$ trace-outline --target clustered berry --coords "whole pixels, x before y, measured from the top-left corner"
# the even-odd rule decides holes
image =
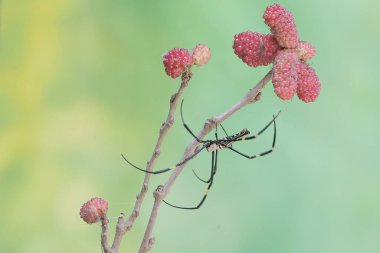
[[[164,63],[166,73],[173,78],[176,78],[181,75],[184,71],[190,64],[192,60],[192,58],[188,50],[187,49],[179,48],[175,48],[170,51],[164,54],[163,57],[163,65]]]
[[[255,32],[247,31],[234,36],[234,42],[233,47],[235,54],[247,64],[253,67],[261,66],[265,66],[271,63],[274,59],[279,49],[279,45],[272,35],[269,34],[265,35]]]
[[[101,218],[105,218],[105,216],[108,210],[108,202],[102,198],[94,197],[82,205],[81,209],[80,210],[80,216],[86,223],[90,224],[98,222]]]
[[[175,48],[166,53],[162,56],[165,69],[167,75],[172,77],[173,79],[179,77],[185,70],[189,68],[193,65],[201,66],[207,63],[211,57],[211,53],[209,48],[206,45],[200,44],[193,49],[192,55],[187,49],[181,48]]]
[[[272,80],[274,87],[275,92],[280,98],[284,100],[288,100],[292,98],[295,94],[297,90],[297,64],[298,58],[297,54],[293,49],[289,49],[279,51],[276,57],[274,62]]]
[[[264,13],[263,17],[267,25],[271,28],[271,32],[276,38],[281,47],[288,48],[295,48],[298,46],[299,40],[298,32],[296,26],[292,13],[283,7],[278,4],[274,4],[267,7]]]
[[[301,60],[297,67],[298,83],[297,94],[300,99],[305,102],[311,102],[315,101],[319,94],[320,90],[320,84],[319,79],[314,69],[308,65],[308,64]]]
[[[266,35],[249,31],[238,34],[234,36],[233,48],[235,53],[243,62],[252,67],[265,66],[273,62],[273,72],[272,79],[274,90],[278,97],[284,100],[291,100],[296,93],[301,100],[305,102],[314,102],[318,96],[320,91],[320,84],[319,79],[314,69],[305,62],[312,58],[315,54],[314,46],[305,41],[300,41],[296,25],[292,13],[283,7],[276,3],[267,7],[263,16],[265,23],[270,27],[271,33]]]
[[[313,46],[309,43],[305,41],[300,41],[299,45],[296,49],[299,59],[305,61],[311,59],[315,54],[315,50],[314,46]]]
[[[201,66],[207,64],[211,56],[211,52],[209,48],[206,45],[202,44],[198,44],[194,49],[193,47],[192,61],[194,65]]]

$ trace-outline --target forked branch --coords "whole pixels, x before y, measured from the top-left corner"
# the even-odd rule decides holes
[[[243,107],[247,105],[255,102],[259,99],[261,94],[260,92],[263,88],[271,79],[272,75],[272,71],[269,71],[258,84],[248,91],[246,95],[239,101],[230,108],[223,113],[219,115],[206,120],[203,129],[198,133],[197,138],[202,139],[215,128],[215,126],[221,123]],[[185,163],[175,169],[168,180],[165,184],[158,187],[154,193],[154,197],[155,199],[154,204],[147,227],[145,231],[144,237],[139,250],[139,253],[145,253],[149,251],[152,247],[155,241],[154,237],[151,237],[158,213],[159,208],[162,204],[162,200],[166,197],[175,181],[186,165],[186,161]],[[197,141],[194,139],[186,148],[181,161],[184,161],[188,157],[195,153],[199,146]]]

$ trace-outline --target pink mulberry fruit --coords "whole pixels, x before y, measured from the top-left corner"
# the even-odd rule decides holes
[[[321,85],[318,77],[314,69],[311,67],[306,63],[301,61],[298,66],[298,83],[297,94],[300,99],[305,102],[314,102],[318,96],[320,92]]]
[[[173,79],[179,77],[191,63],[192,59],[191,55],[190,54],[187,49],[179,48],[175,48],[170,51],[166,53],[162,56],[163,58],[163,62],[167,75],[171,76]]]
[[[296,49],[299,59],[303,60],[305,61],[310,59],[315,56],[315,50],[314,46],[309,43],[305,41],[300,41],[300,42],[297,48]]]
[[[192,59],[193,63],[198,66],[201,66],[206,64],[209,60],[211,56],[211,53],[209,47],[206,47],[208,46],[202,44],[198,44],[193,50]]]
[[[276,3],[267,7],[264,13],[263,17],[266,23],[271,29],[272,33],[278,42],[280,46],[287,48],[297,48],[299,41],[299,37],[295,22],[292,13],[283,7]]]
[[[105,217],[105,215],[108,210],[108,202],[101,198],[95,197],[83,204],[80,210],[80,216],[86,223],[90,224],[98,222],[100,219]]]
[[[244,62],[248,65],[254,67],[261,66],[265,66],[273,62],[277,52],[279,50],[279,46],[277,42],[272,35],[265,35],[255,32],[247,31],[234,36],[234,41],[233,48],[236,55]]]
[[[297,66],[299,61],[297,54],[294,50],[290,49],[286,49],[279,51],[274,61],[272,81],[274,86],[274,90],[278,97],[284,100],[289,100],[295,95],[297,88]]]

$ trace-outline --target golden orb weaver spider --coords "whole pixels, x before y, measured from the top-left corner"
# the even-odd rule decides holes
[[[174,205],[167,202],[163,200],[164,203],[175,208],[190,210],[198,209],[202,206],[213,183],[213,180],[217,170],[218,151],[224,149],[229,149],[242,156],[248,159],[252,159],[266,155],[272,153],[275,147],[276,139],[276,124],[275,119],[279,116],[280,112],[276,115],[273,115],[273,118],[264,128],[254,135],[249,136],[250,133],[248,129],[245,128],[238,133],[233,135],[228,135],[225,130],[223,126],[219,124],[222,128],[227,137],[219,139],[217,133],[217,125],[215,133],[216,140],[201,140],[195,135],[184,121],[183,112],[183,99],[180,107],[182,123],[185,128],[195,139],[201,146],[190,156],[186,158],[182,161],[173,166],[161,170],[155,171],[148,171],[140,168],[132,163],[122,154],[123,159],[129,164],[136,169],[146,173],[155,174],[159,174],[164,173],[184,164],[195,157],[197,155],[203,150],[205,149],[209,152],[211,152],[212,159],[211,160],[211,174],[209,180],[203,180],[193,171],[196,177],[203,182],[208,184],[206,191],[204,195],[198,205],[193,207],[183,207]],[[255,139],[265,131],[273,122],[274,128],[274,133],[273,138],[272,145],[271,149],[261,153],[257,154],[251,156],[243,153],[233,148],[232,144],[236,142]]]

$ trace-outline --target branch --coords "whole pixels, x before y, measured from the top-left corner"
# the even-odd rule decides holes
[[[112,252],[111,249],[108,244],[108,235],[107,237],[108,231],[108,225],[109,221],[107,217],[102,217],[101,220],[101,225],[102,229],[101,236],[101,244],[104,252],[106,253],[110,253]]]
[[[148,187],[151,174],[149,173],[145,173],[145,177],[139,194],[137,195],[135,205],[131,214],[126,221],[124,213],[120,214],[116,228],[114,239],[111,250],[107,244],[107,224],[108,222],[103,225],[103,220],[102,223],[102,247],[105,253],[117,253],[119,249],[121,241],[125,233],[131,229],[139,215],[142,203],[148,190]],[[179,89],[176,93],[171,96],[170,103],[170,107],[167,118],[162,124],[160,130],[158,139],[152,155],[150,159],[147,163],[146,170],[151,172],[160,153],[161,145],[167,133],[171,127],[174,123],[174,115],[179,101],[184,90],[187,86],[192,76],[190,69],[189,67],[182,75],[182,80],[181,85]],[[152,239],[151,241],[152,245],[154,243]]]
[[[269,82],[272,76],[272,70],[270,70],[264,77],[256,86],[249,90],[247,94],[243,98],[230,108],[223,113],[219,115],[206,120],[203,129],[199,132],[197,136],[199,139],[203,139],[215,126],[219,124],[231,116],[236,112],[243,107],[247,105],[255,102],[259,99],[261,94],[260,92],[263,87]],[[155,224],[158,213],[158,211],[163,199],[166,197],[175,181],[184,168],[187,162],[176,168],[164,186],[160,185],[153,194],[155,199],[154,204],[148,224],[145,232],[144,237],[139,250],[139,253],[145,253],[149,251],[152,247],[155,240],[152,236],[152,232]],[[182,161],[193,154],[199,146],[197,141],[194,139],[187,147],[182,158]]]

